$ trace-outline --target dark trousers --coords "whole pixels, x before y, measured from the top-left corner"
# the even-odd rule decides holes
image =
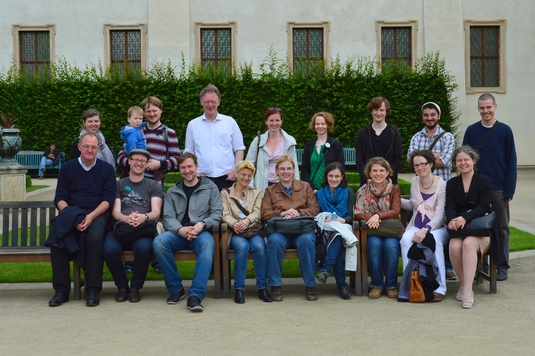
[[[104,239],[108,223],[108,214],[106,213],[96,218],[86,230],[85,247],[86,259],[85,257],[84,281],[85,285],[84,289],[86,294],[90,291],[95,291],[99,294],[102,289],[103,263],[103,252]],[[52,281],[54,290],[58,293],[69,295],[71,287],[69,256],[66,251],[55,246],[51,246]]]
[[[225,176],[217,177],[206,177],[210,179],[211,179],[218,188],[219,191],[223,190],[221,189],[229,188],[233,185],[234,181],[227,180],[227,175],[223,175]]]
[[[143,288],[152,253],[152,238],[141,238],[129,244],[123,244],[117,240],[112,231],[109,231],[104,242],[104,258],[118,288],[123,288],[128,286],[128,280],[123,265],[121,254],[125,250],[134,252],[134,260],[132,270],[131,288],[139,289]]]

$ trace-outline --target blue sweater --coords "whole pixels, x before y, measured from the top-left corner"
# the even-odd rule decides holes
[[[85,171],[77,159],[73,159],[62,165],[58,179],[54,203],[56,207],[59,201],[64,200],[68,205],[76,206],[85,209],[94,209],[103,201],[107,201],[112,208],[116,197],[116,182],[115,173],[111,165],[99,159],[91,170]]]
[[[493,190],[503,190],[503,197],[512,199],[516,188],[517,172],[517,159],[513,134],[511,128],[507,125],[500,122],[496,122],[496,127],[489,138],[479,150],[480,158],[477,164],[480,173],[492,179],[493,185]],[[463,145],[469,145],[475,149],[481,143],[491,128],[484,127],[480,122],[476,122],[468,127],[465,133],[463,141]]]

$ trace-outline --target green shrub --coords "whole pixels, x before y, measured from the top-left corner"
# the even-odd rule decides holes
[[[397,127],[401,134],[405,152],[412,136],[422,128],[420,105],[427,101],[434,101],[442,107],[441,125],[444,129],[455,133],[459,114],[456,110],[456,102],[452,95],[456,86],[438,53],[426,55],[418,60],[415,68],[378,64],[374,59],[364,58],[351,59],[343,64],[338,58],[330,59],[328,66],[321,62],[313,71],[291,73],[287,61],[279,59],[271,52],[260,68],[260,73],[254,73],[250,64],[235,64],[236,71],[230,74],[197,65],[186,66],[185,60],[177,70],[169,64],[155,63],[146,72],[127,67],[123,72],[113,68],[104,71],[100,64],[80,69],[60,59],[52,66],[50,71],[33,80],[11,68],[0,73],[0,111],[17,114],[24,150],[40,150],[54,140],[59,149],[67,152],[79,133],[82,113],[89,107],[95,107],[103,113],[102,131],[110,148],[118,152],[123,143],[119,136],[120,128],[126,124],[127,108],[140,103],[147,95],[155,95],[165,103],[161,121],[177,131],[180,147],[183,148],[187,123],[202,113],[198,95],[202,88],[211,82],[220,88],[222,98],[219,111],[236,119],[242,131],[247,148],[259,130],[264,130],[263,115],[268,107],[277,106],[283,109],[284,129],[296,139],[299,147],[315,135],[307,126],[314,112],[329,111],[335,116],[335,125],[332,136],[341,141],[345,147],[353,147],[359,130],[372,121],[365,105],[375,96],[382,95],[390,101],[392,108],[386,120]]]

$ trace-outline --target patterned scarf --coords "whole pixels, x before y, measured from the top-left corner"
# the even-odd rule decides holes
[[[357,194],[355,210],[355,214],[362,213],[373,213],[382,212],[390,210],[390,196],[393,186],[391,179],[389,177],[381,188],[377,187],[373,184],[370,178],[365,185],[360,188]]]
[[[329,186],[326,186],[317,191],[316,196],[321,209],[324,212],[336,212],[338,216],[343,218],[347,216],[348,211],[347,206],[348,202],[348,189],[340,186],[336,187],[332,195],[330,192]]]

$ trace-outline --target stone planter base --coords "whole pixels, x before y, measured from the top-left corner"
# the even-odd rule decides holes
[[[18,165],[18,163],[15,165],[0,165],[0,201],[6,202],[7,201],[26,201],[26,191],[25,184],[27,169],[26,167]]]

